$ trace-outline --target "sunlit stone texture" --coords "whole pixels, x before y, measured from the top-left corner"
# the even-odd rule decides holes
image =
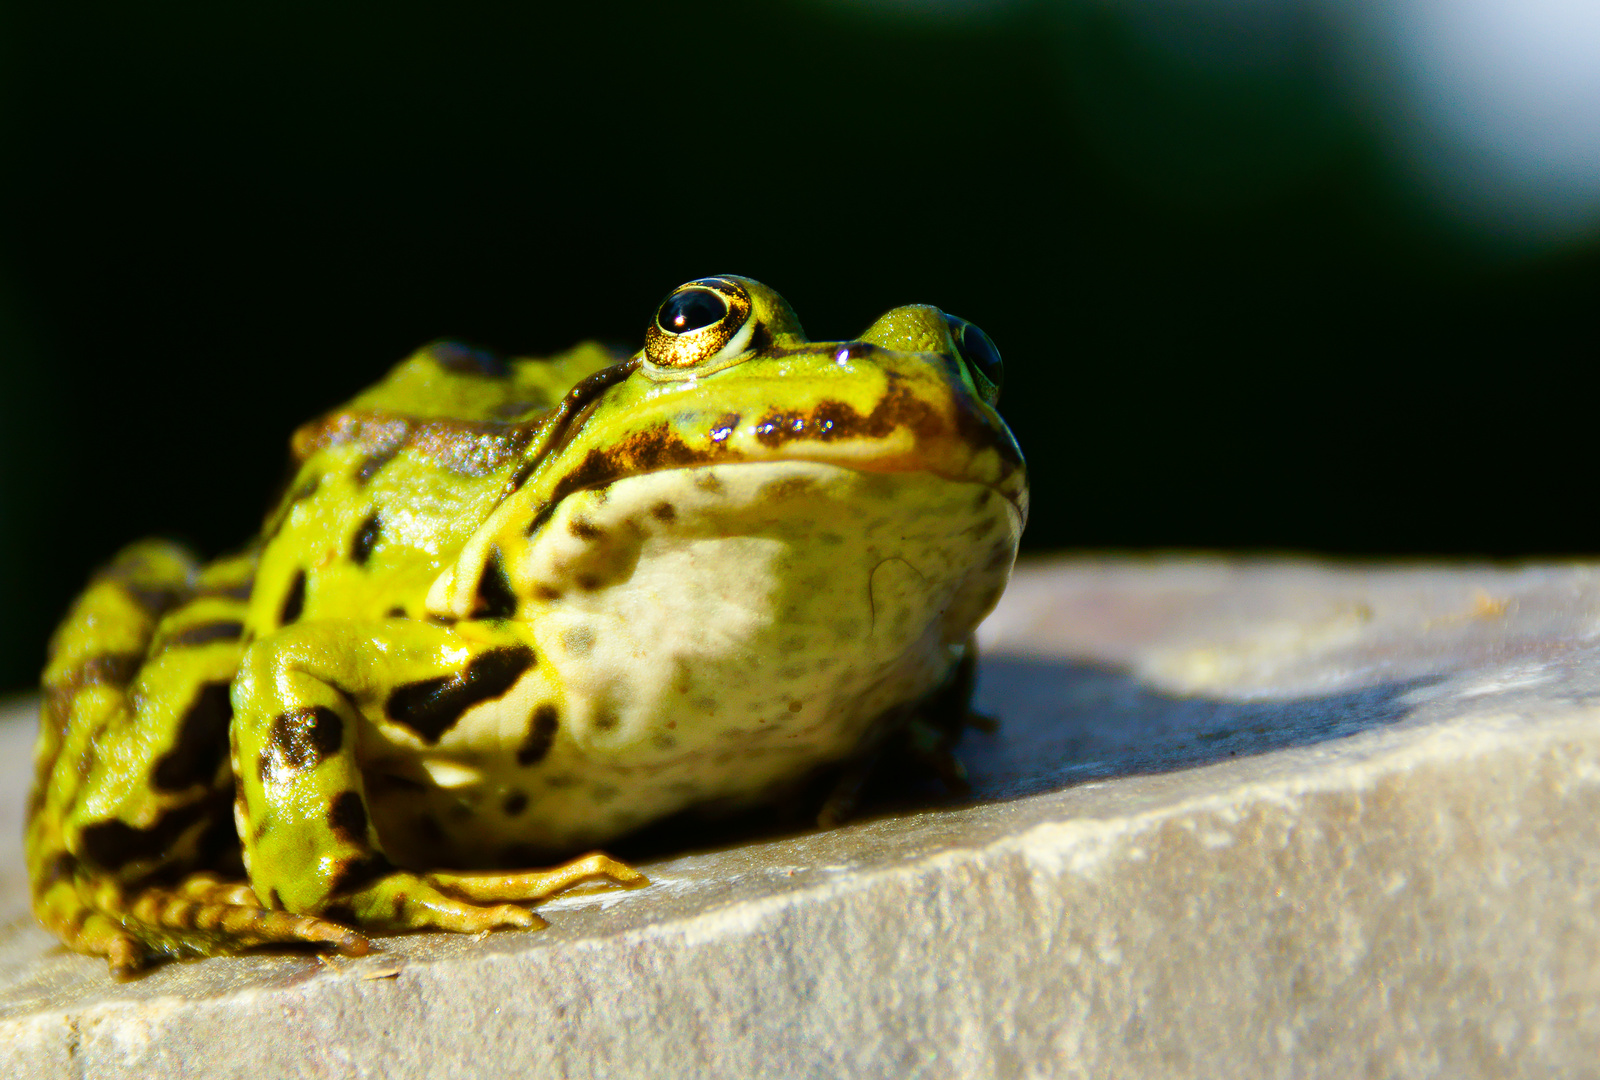
[[[1167,560],[1068,560],[1026,567],[988,625],[980,705],[1004,724],[964,744],[976,798],[885,809],[839,830],[749,840],[645,863],[656,886],[636,893],[574,897],[546,906],[550,930],[469,938],[432,934],[386,939],[384,952],[354,962],[287,953],[169,965],[132,984],[110,982],[103,961],[64,953],[29,920],[14,838],[0,878],[7,917],[0,941],[0,1054],[13,1076],[327,1076],[1132,1077],[1504,1077],[1592,1075],[1600,1053],[1600,570],[1582,565],[1519,569]],[[0,736],[8,837],[18,836],[32,704],[16,704]]]

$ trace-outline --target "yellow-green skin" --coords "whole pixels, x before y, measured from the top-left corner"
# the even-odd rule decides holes
[[[369,947],[362,930],[543,925],[522,903],[596,877],[638,885],[638,873],[597,853],[549,871],[498,871],[576,852],[693,805],[728,807],[781,797],[819,768],[860,760],[940,693],[970,656],[969,635],[1005,586],[1026,512],[1026,475],[1016,445],[935,308],[896,308],[853,343],[808,343],[782,298],[757,283],[729,277],[750,295],[754,331],[742,353],[693,368],[658,367],[643,354],[622,362],[591,343],[551,359],[498,362],[453,345],[424,348],[350,403],[295,433],[296,474],[261,534],[243,553],[200,566],[176,546],[151,540],[129,547],[89,585],[51,642],[27,845],[37,916],[69,945],[131,972],[154,956],[208,955],[272,941],[312,941],[355,955]]]

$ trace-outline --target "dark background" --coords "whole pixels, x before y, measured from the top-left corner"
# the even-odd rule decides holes
[[[757,276],[786,294],[814,338],[847,338],[895,303],[932,302],[988,329],[1007,359],[1006,412],[1031,462],[1034,500],[1026,547],[1283,549],[1346,555],[1539,556],[1592,551],[1593,402],[1579,382],[1595,359],[1600,240],[1580,227],[1525,233],[1491,209],[1467,214],[1409,168],[1384,119],[1391,96],[1381,79],[1354,89],[1337,44],[1348,35],[1304,5],[1213,6],[992,3],[966,10],[818,3],[545,6],[6,2],[0,24],[0,690],[32,681],[49,628],[93,565],[141,534],[173,534],[215,553],[252,533],[282,469],[288,431],[373,380],[416,345],[442,335],[533,354],[591,337],[635,347],[657,299],[679,281],[719,271]]]

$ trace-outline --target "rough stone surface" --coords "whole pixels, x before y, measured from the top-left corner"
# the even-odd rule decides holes
[[[1600,571],[1587,565],[1525,568],[1323,566],[1293,561],[1077,560],[1027,566],[985,631],[981,702],[1004,726],[964,744],[975,796],[886,810],[834,831],[771,836],[649,861],[650,890],[569,898],[546,906],[550,930],[475,938],[423,934],[386,939],[384,953],[352,962],[283,953],[170,965],[130,984],[110,982],[102,962],[65,953],[30,921],[15,840],[0,866],[0,1056],[13,1076],[239,1076],[1220,1077],[1585,1076],[1600,1069]],[[0,826],[18,835],[31,736],[31,703],[16,703],[0,733]]]

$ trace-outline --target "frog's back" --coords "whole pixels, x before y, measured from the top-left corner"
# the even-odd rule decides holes
[[[297,430],[291,442],[295,474],[259,537],[240,552],[203,566],[177,544],[148,540],[129,546],[92,579],[56,632],[50,646],[27,834],[27,855],[38,917],[77,950],[108,954],[114,967],[134,969],[141,958],[108,910],[152,909],[140,917],[172,931],[172,952],[204,951],[208,933],[234,941],[294,939],[307,931],[306,919],[280,911],[267,911],[245,890],[191,880],[181,898],[160,887],[201,869],[236,878],[241,874],[233,818],[234,782],[229,750],[230,690],[247,643],[303,616],[372,617],[420,607],[429,582],[501,498],[548,414],[576,382],[616,360],[607,350],[588,344],[547,360],[503,360],[449,342],[419,351],[349,403]]]
[[[514,489],[530,454],[536,454],[546,420],[574,385],[618,358],[592,342],[547,359],[502,359],[446,341],[422,349],[347,404],[302,426],[290,440],[295,474],[266,523],[259,576],[245,621],[248,638],[259,638],[303,617],[422,617],[429,586],[504,496]]]

